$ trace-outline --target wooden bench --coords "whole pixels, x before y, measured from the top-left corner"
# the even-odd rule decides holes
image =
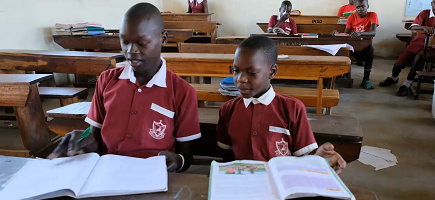
[[[302,101],[306,107],[317,107],[317,97],[318,93],[317,89],[305,88],[281,87],[273,87],[274,91],[280,94],[293,97]],[[234,97],[222,95],[218,90],[221,86],[218,84],[191,84],[196,91],[198,101],[204,101],[225,102],[230,100],[234,98]],[[322,106],[327,107],[334,107],[338,105],[339,101],[339,91],[334,89],[323,89],[322,94],[323,94],[322,101]]]
[[[50,98],[59,99],[62,107],[73,103],[78,103],[79,101],[79,95],[89,92],[87,88],[80,88],[60,87],[39,87],[39,95],[43,98]]]
[[[211,21],[211,15],[215,14],[213,13],[162,13],[163,22],[164,21]]]
[[[356,119],[351,117],[309,115],[308,114],[309,121],[319,145],[325,142],[331,142],[335,147],[337,152],[339,152],[348,163],[358,159],[363,137],[362,129],[359,123]],[[91,102],[82,102],[47,111],[48,123],[50,130],[62,136],[73,130],[83,130],[90,126],[84,120],[91,106]],[[213,108],[199,108],[200,121],[202,137],[194,142],[194,155],[197,155],[211,157],[219,157],[219,149],[216,143],[216,127],[219,115],[218,113],[219,109]]]
[[[170,43],[174,43],[183,42],[193,37],[193,31],[194,33],[195,29],[166,29],[166,30],[168,33],[168,35],[172,35],[173,36],[172,38],[168,38],[168,42]]]
[[[318,82],[316,99],[317,105],[317,113],[321,115],[323,106],[323,78],[331,78],[350,72],[350,61],[349,57],[335,56],[290,56],[286,59],[279,59],[277,63],[279,68],[276,78],[281,79],[306,80],[315,80]],[[181,76],[224,77],[232,77],[232,67],[234,59],[234,55],[230,54],[214,54],[182,53],[163,53],[162,57],[166,60],[167,68]]]
[[[234,54],[237,48],[237,44],[209,44],[187,43],[178,43],[178,53],[193,53],[226,54]],[[322,56],[332,56],[332,55],[324,51],[308,47],[298,46],[278,46],[278,55],[299,55]],[[346,47],[342,47],[336,55],[337,56],[350,56],[350,48]]]
[[[165,30],[166,29],[197,29],[199,33],[205,33],[209,36],[210,36],[212,44],[216,42],[215,41],[217,30],[217,26],[220,25],[218,22],[204,21],[164,21]]]
[[[54,75],[38,74],[0,74],[0,106],[5,106],[14,107],[15,116],[18,123],[18,127],[20,132],[22,143],[24,146],[25,150],[0,149],[0,155],[5,155],[27,157],[33,155],[38,155],[39,152],[51,144],[52,137],[46,123],[38,90],[37,82],[50,79]]]

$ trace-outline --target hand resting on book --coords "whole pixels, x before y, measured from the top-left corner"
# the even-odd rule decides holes
[[[95,138],[94,134],[90,134],[89,136],[85,137],[81,140],[80,139],[84,131],[82,130],[75,130],[66,134],[56,148],[48,157],[48,159],[52,159],[62,157],[68,157],[86,153],[97,153],[101,154],[101,149],[102,145],[101,141],[97,138]]]
[[[315,155],[322,157],[327,160],[331,167],[332,168],[336,171],[337,174],[339,174],[343,171],[342,170],[346,168],[346,161],[342,158],[340,154],[334,151],[334,146],[330,143],[325,143],[318,148],[316,153]]]

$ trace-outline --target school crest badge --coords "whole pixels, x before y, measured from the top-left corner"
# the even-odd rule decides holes
[[[287,142],[283,140],[283,137],[282,140],[278,142],[277,140],[276,145],[277,150],[275,152],[277,156],[291,156],[291,153],[289,149],[288,144]]]
[[[153,129],[150,129],[150,130],[149,134],[155,139],[159,140],[164,138],[165,135],[166,125],[163,124],[161,119],[160,122],[153,121]]]

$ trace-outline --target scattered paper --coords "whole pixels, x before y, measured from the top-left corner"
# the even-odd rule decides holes
[[[366,165],[370,165],[374,167],[376,171],[394,166],[399,163],[398,162],[396,156],[391,153],[391,150],[387,149],[380,148],[368,146],[363,146],[361,149],[360,155],[358,161]]]
[[[332,45],[302,45],[302,46],[314,48],[316,49],[330,53],[330,54],[335,56],[339,50],[343,47],[349,47],[351,51],[355,51],[354,50],[353,46],[352,46],[348,44],[334,44]]]

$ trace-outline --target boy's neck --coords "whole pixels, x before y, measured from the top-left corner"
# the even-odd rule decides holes
[[[155,70],[150,71],[146,70],[141,72],[134,72],[134,77],[135,75],[136,79],[140,86],[141,86],[148,83],[160,69],[162,64],[160,59],[157,67],[150,67]]]
[[[363,18],[367,16],[367,12],[362,16],[358,15],[360,17],[358,18]]]
[[[253,98],[258,98],[264,95],[270,88],[271,87],[269,83],[269,87],[266,87],[268,88],[264,90],[253,96]]]

